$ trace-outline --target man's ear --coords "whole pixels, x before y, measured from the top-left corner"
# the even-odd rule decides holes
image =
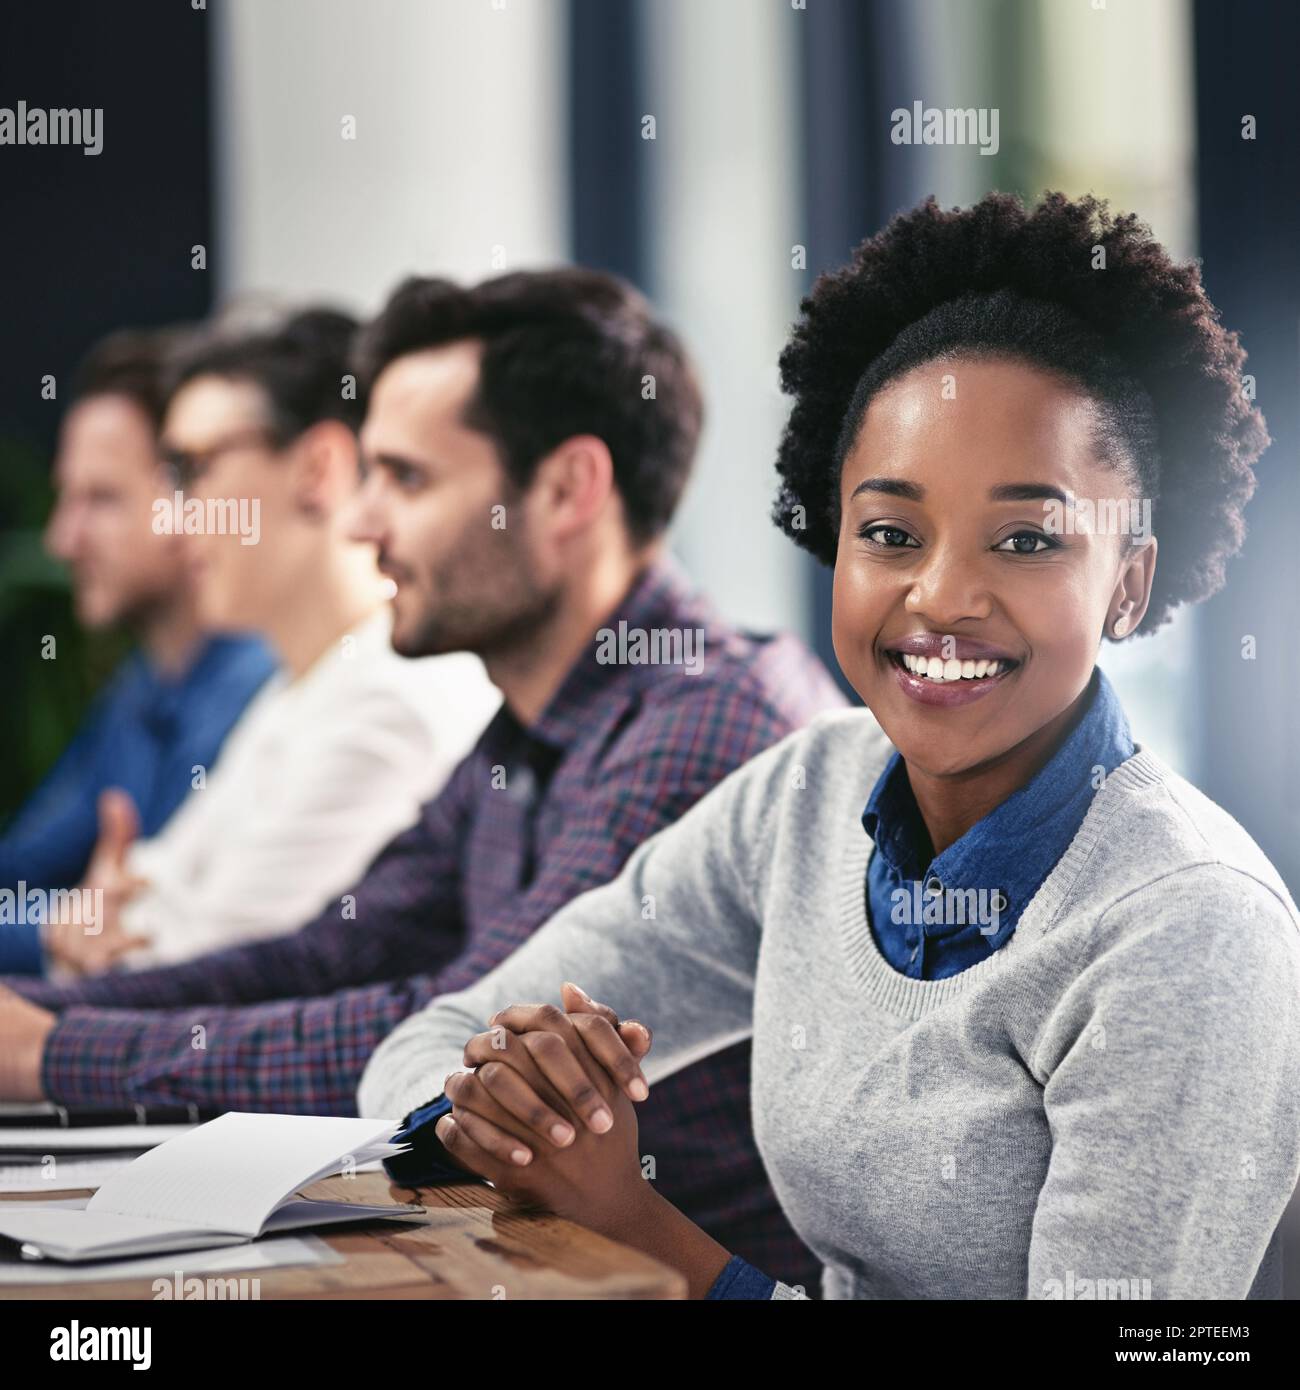
[[[296,440],[293,448],[294,502],[304,514],[315,517],[328,517],[355,489],[359,477],[357,440],[352,431],[340,421],[327,420],[313,425]]]
[[[564,537],[587,528],[602,515],[616,491],[612,456],[607,445],[597,436],[585,434],[569,437],[541,459],[535,472],[531,490],[549,514],[554,534]]]

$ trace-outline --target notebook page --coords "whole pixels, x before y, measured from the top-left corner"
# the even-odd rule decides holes
[[[405,1206],[371,1205],[315,1199],[291,1199],[279,1207],[269,1218],[264,1229],[267,1233],[288,1230],[323,1226],[340,1223],[408,1216],[412,1218],[424,1215],[425,1208],[417,1204]]]
[[[332,1170],[345,1155],[354,1157],[394,1133],[394,1122],[349,1118],[231,1112],[193,1129],[142,1155],[126,1168],[109,1178],[88,1202],[87,1212],[143,1217],[254,1237],[279,1203],[315,1176]]]
[[[382,1142],[354,1149],[350,1155],[351,1161],[346,1168],[332,1160],[323,1165],[318,1171],[300,1180],[298,1187],[305,1186],[318,1179],[332,1175],[341,1171],[352,1172],[362,1171],[375,1162],[409,1150],[409,1143],[397,1144]]]

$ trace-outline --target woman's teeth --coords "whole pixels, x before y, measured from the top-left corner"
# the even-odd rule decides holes
[[[937,682],[977,679],[999,675],[1011,667],[1012,662],[999,660],[959,660],[952,658],[945,661],[937,657],[927,658],[901,653],[897,657],[907,670],[917,676]]]

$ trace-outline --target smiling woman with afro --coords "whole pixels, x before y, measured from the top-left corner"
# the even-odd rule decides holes
[[[915,365],[958,350],[1009,353],[1072,378],[1103,404],[1109,432],[1104,442],[1134,492],[1151,500],[1160,558],[1142,632],[1160,628],[1178,605],[1207,599],[1224,585],[1226,562],[1240,548],[1245,532],[1241,511],[1254,490],[1253,464],[1269,442],[1262,416],[1242,392],[1243,351],[1235,333],[1222,328],[1194,263],[1177,265],[1134,214],[1111,216],[1102,200],[1051,193],[1030,211],[1013,195],[993,192],[968,210],[943,211],[932,196],[862,244],[847,267],[819,279],[780,362],[783,386],[795,399],[777,463],[783,481],[774,516],[781,527],[822,562],[834,563],[839,525],[839,474],[846,443],[874,392]]]
[[[1150,630],[1222,585],[1267,432],[1242,390],[1243,349],[1221,326],[1193,267],[1176,265],[1136,218],[1052,194],[1032,210],[996,194],[961,212],[927,203],[897,218],[812,289],[780,365],[795,403],[780,451],[779,524],[834,570],[833,639],[841,668],[868,708],[828,712],[746,765],[634,854],[619,878],[571,903],[499,970],[437,1009],[449,1063],[468,1032],[508,1016],[511,1048],[479,1031],[464,1056],[495,1064],[458,1089],[437,1134],[456,1160],[499,1186],[677,1266],[696,1298],[798,1298],[788,1271],[756,1269],[676,1209],[642,1172],[635,1106],[661,1078],[739,1039],[750,1038],[753,1132],[775,1192],[795,1231],[822,1261],[825,1297],[870,1299],[1279,1298],[1280,1222],[1300,1171],[1300,915],[1278,873],[1244,827],[1132,736],[1118,695],[1095,661],[1102,641]],[[567,979],[565,1006],[520,1006],[492,1016],[505,1000],[537,998]],[[577,1134],[556,1147],[557,1099]]]

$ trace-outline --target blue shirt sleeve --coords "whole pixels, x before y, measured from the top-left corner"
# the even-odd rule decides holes
[[[38,922],[27,921],[19,923],[0,925],[0,975],[40,975],[44,973],[43,952],[40,937],[40,926]]]
[[[392,1181],[411,1187],[432,1186],[441,1183],[482,1182],[481,1178],[452,1163],[435,1131],[437,1120],[452,1111],[452,1102],[441,1094],[431,1103],[412,1112],[404,1119],[402,1128],[393,1138],[394,1142],[410,1142],[411,1150],[384,1160],[384,1166]]]
[[[97,833],[97,811],[93,792],[87,794],[86,783],[97,775],[100,747],[106,722],[106,703],[102,698],[93,705],[81,728],[38,787],[0,835],[0,886],[17,890],[19,884],[44,890],[76,884],[94,845]]]
[[[733,1255],[706,1294],[706,1300],[770,1300],[776,1287],[776,1281],[763,1274],[738,1255]]]

